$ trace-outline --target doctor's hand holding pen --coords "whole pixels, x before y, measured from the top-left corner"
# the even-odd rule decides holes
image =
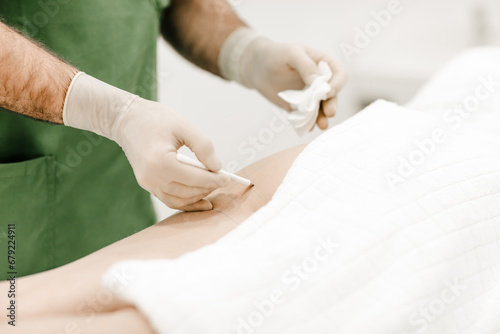
[[[213,173],[221,169],[221,163],[216,155],[211,141],[177,112],[161,104],[143,99],[137,96],[107,84],[81,72],[0,22],[0,93],[0,106],[9,110],[32,118],[94,132],[117,142],[123,149],[133,169],[139,184],[170,207],[187,211],[212,210],[212,204],[204,198],[214,190],[229,183],[228,175]],[[188,165],[177,160],[177,150],[184,145],[188,146],[210,171]]]
[[[205,197],[216,189],[230,183],[228,173],[217,173],[221,168],[221,163],[216,155],[212,142],[176,111],[161,104],[143,99],[135,95],[112,86],[79,71],[36,44],[0,22],[0,58],[2,62],[0,69],[0,107],[33,118],[93,132],[113,140],[121,146],[131,165],[139,184],[171,208],[189,211],[210,210],[213,206]],[[255,89],[272,102],[288,111],[291,107],[278,97],[277,93],[284,90],[301,89],[309,85],[319,76],[317,64],[321,61],[326,61],[334,75],[328,83],[331,87],[326,100],[322,102],[316,123],[322,129],[328,128],[327,117],[335,116],[337,94],[345,83],[346,75],[341,66],[327,54],[301,45],[275,43],[257,34],[239,21],[226,36],[216,52],[218,67],[207,69],[228,79],[236,81],[251,89]],[[190,148],[207,170],[188,165],[177,160],[177,150],[184,145]]]

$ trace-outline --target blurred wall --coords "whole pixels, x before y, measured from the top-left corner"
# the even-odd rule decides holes
[[[476,46],[487,44],[500,45],[500,0],[402,0],[398,1],[360,0],[228,0],[243,19],[258,31],[277,41],[303,43],[330,53],[344,65],[349,74],[349,82],[340,96],[338,115],[330,123],[330,127],[346,119],[377,98],[383,98],[404,104],[432,74],[460,51]],[[272,153],[303,143],[309,142],[322,133],[317,129],[303,138],[299,138],[290,126],[285,123],[279,110],[256,93],[203,72],[181,58],[163,41],[159,41],[159,97],[160,101],[178,110],[212,139],[226,169],[236,170]],[[160,220],[174,212],[155,201]]]

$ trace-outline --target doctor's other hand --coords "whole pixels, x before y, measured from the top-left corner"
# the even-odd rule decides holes
[[[347,76],[345,70],[335,59],[328,54],[303,45],[278,43],[258,35],[252,30],[248,28],[240,28],[231,34],[224,44],[219,60],[221,71],[224,76],[238,82],[251,89],[255,89],[274,104],[290,112],[290,105],[277,96],[280,91],[289,90],[300,90],[312,83],[320,74],[317,66],[320,61],[325,61],[330,67],[333,74],[329,83],[331,87],[327,100],[322,101],[316,123],[323,130],[328,127],[327,118],[335,116],[337,109],[337,95],[347,81]]]
[[[168,206],[172,208],[187,211],[199,211],[210,210],[214,207],[205,197],[218,188],[227,185],[230,181],[229,177],[215,173],[221,169],[221,163],[216,155],[212,142],[178,112],[162,104],[144,99],[109,85],[85,74],[74,79],[67,96],[63,114],[65,124],[74,127],[94,132],[117,142],[123,149],[132,167],[138,183]],[[209,170],[208,171],[182,163],[177,160],[177,150],[185,144]]]

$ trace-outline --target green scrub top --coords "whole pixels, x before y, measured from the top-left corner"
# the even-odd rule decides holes
[[[115,143],[95,134],[59,125],[43,123],[0,109],[0,279],[8,279],[10,272],[17,272],[18,277],[46,270],[68,263],[149,226],[155,223],[154,210],[148,193],[138,186],[131,168],[121,148]],[[6,23],[24,32],[81,70],[103,81],[148,99],[156,99],[156,44],[159,34],[161,14],[170,0],[0,0],[0,15]],[[7,245],[15,239],[15,266],[10,268]]]

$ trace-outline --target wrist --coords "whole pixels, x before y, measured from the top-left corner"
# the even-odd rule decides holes
[[[57,120],[55,123],[59,124],[63,124],[64,107],[67,95],[68,92],[74,79],[80,72],[75,68],[69,65],[61,68],[61,72],[60,81],[61,85],[57,96],[55,104],[54,109],[58,111],[57,116],[58,114]]]
[[[76,128],[93,132],[106,137],[112,140],[117,141],[120,130],[123,117],[129,110],[131,105],[138,97],[138,96],[117,88],[99,80],[80,71],[73,79],[69,87],[67,92],[63,109],[63,121],[65,125]]]
[[[242,56],[239,62],[239,83],[248,88],[253,89],[257,89],[262,78],[262,74],[266,72],[265,68],[267,67],[269,60],[268,46],[275,43],[266,37],[259,37],[252,42],[247,48],[245,52]]]
[[[253,56],[249,55],[256,44],[259,44],[268,39],[263,37],[253,30],[247,27],[241,27],[232,32],[222,45],[218,59],[221,76],[229,80],[235,81],[249,88],[253,88],[251,80],[249,77],[249,71],[246,70],[251,64]]]

